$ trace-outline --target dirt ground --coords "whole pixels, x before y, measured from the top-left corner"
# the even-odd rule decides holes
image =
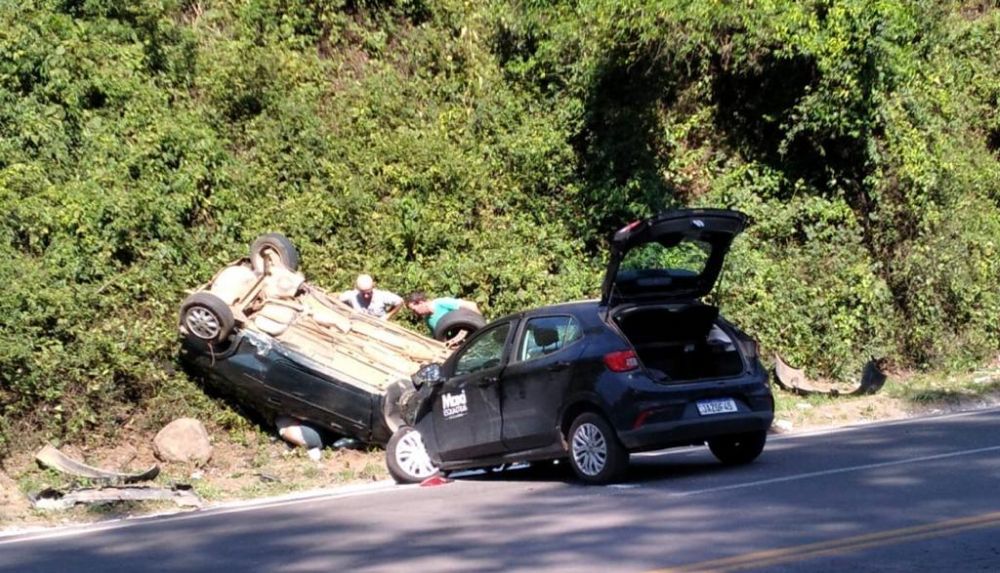
[[[176,484],[189,485],[208,504],[278,495],[292,492],[388,479],[382,450],[324,449],[320,461],[310,460],[303,449],[291,447],[276,437],[249,430],[235,434],[210,428],[213,444],[213,456],[203,467],[161,462],[155,457],[152,446],[154,435],[132,434],[126,444],[117,444],[104,448],[85,448],[78,446],[66,446],[60,449],[67,455],[90,465],[114,471],[132,473],[143,471],[153,465],[160,465],[160,474],[150,485],[170,488]],[[52,470],[42,469],[35,462],[30,452],[6,459],[0,473],[0,531],[72,523],[97,521],[177,508],[171,504],[140,502],[58,511],[34,510],[28,495],[51,487],[62,491],[90,485],[86,480],[69,478]]]
[[[214,450],[212,459],[203,467],[161,463],[155,458],[152,446],[153,434],[131,434],[127,442],[101,447],[66,446],[61,449],[68,455],[91,465],[120,472],[139,472],[159,463],[161,470],[153,485],[169,487],[175,484],[188,484],[208,505],[225,501],[251,499],[307,490],[388,479],[382,450],[324,449],[321,461],[309,460],[304,450],[291,447],[276,437],[254,430],[227,431],[209,427]],[[985,373],[975,373],[961,380],[913,380],[898,376],[879,395],[859,397],[801,397],[776,389],[777,409],[773,431],[781,433],[806,431],[829,427],[903,418],[919,415],[978,409],[1000,405],[1000,367]],[[54,471],[39,468],[30,452],[6,459],[0,471],[0,531],[13,531],[71,523],[89,522],[178,509],[173,504],[141,502],[58,511],[33,509],[28,494],[52,487],[63,490],[89,485],[83,480],[70,479]],[[907,387],[906,393],[894,389]]]

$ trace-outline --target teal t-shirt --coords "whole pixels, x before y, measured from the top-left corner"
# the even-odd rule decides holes
[[[441,318],[446,314],[461,307],[459,299],[444,297],[446,298],[437,298],[430,301],[433,310],[432,314],[427,317],[426,321],[429,328],[433,331]]]

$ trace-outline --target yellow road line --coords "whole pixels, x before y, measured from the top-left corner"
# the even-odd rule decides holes
[[[763,567],[833,555],[844,554],[869,548],[922,540],[975,529],[1000,526],[1000,511],[981,515],[839,539],[773,550],[768,550],[670,568],[654,570],[646,573],[689,573],[693,572],[720,573]]]

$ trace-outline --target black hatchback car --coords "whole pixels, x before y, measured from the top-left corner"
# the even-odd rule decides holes
[[[580,479],[589,483],[606,483],[623,477],[630,452],[703,444],[724,464],[753,462],[762,452],[773,416],[774,401],[753,340],[719,315],[718,309],[699,300],[713,288],[732,240],[746,227],[746,216],[736,211],[703,209],[673,211],[629,225],[615,233],[601,299],[542,307],[501,318],[481,329],[441,365],[424,366],[413,378],[414,387],[400,398],[404,425],[395,431],[387,447],[387,466],[398,482],[416,482],[441,471],[498,465],[504,463],[566,458]]]

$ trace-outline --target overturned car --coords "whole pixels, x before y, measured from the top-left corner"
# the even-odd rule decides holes
[[[251,246],[249,256],[228,265],[182,301],[178,326],[183,340],[180,358],[188,370],[227,397],[273,422],[277,416],[293,416],[335,434],[383,445],[401,422],[396,404],[399,393],[422,364],[445,360],[452,352],[444,342],[420,335],[401,326],[356,311],[321,288],[306,281],[299,271],[299,253],[285,236],[274,233],[259,237]],[[442,338],[462,337],[483,324],[482,317],[462,309],[442,318],[435,333]]]

